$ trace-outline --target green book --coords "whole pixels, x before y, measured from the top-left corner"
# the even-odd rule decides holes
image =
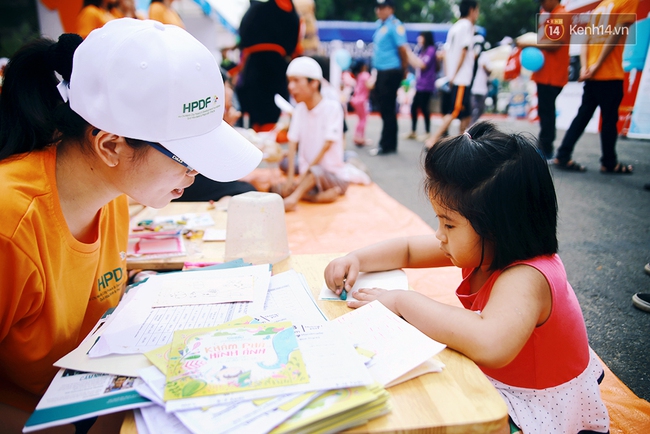
[[[164,401],[186,398],[222,394],[309,383],[309,377],[291,322],[285,322],[254,324],[228,324],[207,328],[175,331],[169,357],[164,395]]]

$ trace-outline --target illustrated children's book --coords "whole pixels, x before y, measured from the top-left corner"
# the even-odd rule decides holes
[[[224,325],[208,328],[176,331],[174,335],[168,365],[164,397],[165,401],[178,399],[247,391],[252,390],[309,383],[309,377],[291,322],[276,322],[278,323]]]
[[[327,432],[336,432],[365,423],[370,419],[391,411],[388,402],[388,393],[381,385],[376,384],[371,386],[338,389],[329,391],[319,396],[290,418],[272,430],[269,434],[276,434]]]

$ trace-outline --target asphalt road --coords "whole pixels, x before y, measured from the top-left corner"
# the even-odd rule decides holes
[[[650,400],[650,315],[632,306],[631,296],[637,292],[650,292],[650,276],[645,274],[643,268],[650,260],[650,192],[643,189],[644,183],[650,183],[650,140],[618,139],[617,150],[619,161],[634,165],[634,175],[606,175],[599,173],[600,144],[599,135],[585,133],[576,146],[574,159],[588,168],[586,174],[552,170],[559,203],[559,237],[560,255],[565,265],[569,280],[579,298],[587,326],[591,346],[617,376],[642,399]],[[423,173],[421,161],[423,145],[415,140],[400,139],[397,154],[371,157],[366,148],[359,149],[352,146],[352,132],[357,120],[355,115],[349,115],[347,119],[349,130],[347,135],[348,149],[356,149],[359,157],[367,166],[373,181],[391,196],[414,212],[435,229],[437,222],[422,188]],[[538,133],[538,125],[525,120],[513,120],[501,117],[490,118],[504,131]],[[366,137],[377,143],[380,135],[381,119],[374,114],[367,122]],[[410,132],[410,116],[399,116],[400,137]],[[440,117],[433,117],[432,130],[440,123]],[[564,132],[559,130],[556,146],[561,142]],[[418,132],[423,134],[423,125],[420,119]]]

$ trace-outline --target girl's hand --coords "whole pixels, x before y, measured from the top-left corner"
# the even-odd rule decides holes
[[[354,308],[358,308],[380,298],[381,295],[389,291],[384,289],[378,288],[360,288],[360,289],[352,293],[352,297],[348,297],[347,303],[348,307]]]
[[[359,261],[354,255],[347,255],[345,256],[331,261],[327,266],[324,273],[325,280],[327,287],[338,295],[340,295],[343,289],[349,291],[355,283],[359,273]]]

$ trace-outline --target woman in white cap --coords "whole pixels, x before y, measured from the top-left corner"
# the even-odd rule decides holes
[[[3,213],[0,237],[0,418],[3,432],[18,432],[56,373],[54,362],[75,348],[108,309],[117,305],[127,279],[126,254],[129,221],[127,195],[143,204],[158,208],[181,196],[198,172],[217,181],[231,181],[246,175],[260,163],[263,154],[223,121],[224,87],[218,66],[210,52],[184,30],[157,22],[126,19],[113,20],[90,34],[83,42],[78,35],[65,34],[55,43],[42,38],[23,47],[8,63],[0,103],[0,182],[3,186],[0,204]],[[64,79],[59,84],[55,71]]]

